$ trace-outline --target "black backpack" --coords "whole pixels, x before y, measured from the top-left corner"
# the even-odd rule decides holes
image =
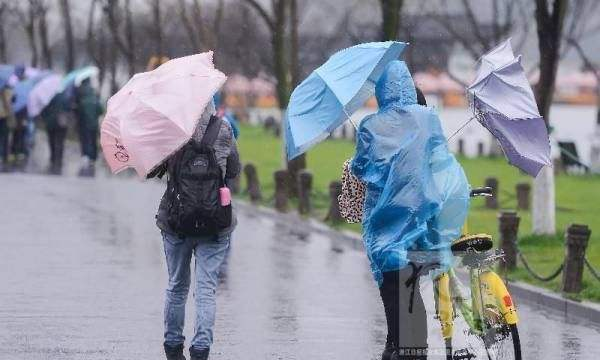
[[[214,148],[214,144],[218,136],[222,120],[216,116],[212,116],[204,135],[200,143],[192,139],[175,155],[174,162],[168,181],[169,206],[167,220],[170,227],[181,237],[190,236],[215,235],[232,225],[232,212],[231,205],[222,206],[220,200],[220,188],[225,187],[224,175],[217,161]]]

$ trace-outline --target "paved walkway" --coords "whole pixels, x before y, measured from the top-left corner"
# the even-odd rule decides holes
[[[83,179],[23,174],[0,175],[0,359],[91,359],[161,359],[163,290],[166,282],[163,254],[159,234],[153,223],[153,216],[164,185],[160,183],[114,178]],[[385,336],[383,311],[363,253],[353,250],[333,251],[333,240],[306,230],[302,225],[260,215],[248,209],[240,211],[240,221],[219,291],[218,314],[212,359],[311,359],[378,359]],[[600,354],[599,331],[586,324],[569,323],[560,316],[520,303],[521,331],[526,359],[594,359]],[[430,346],[439,346],[440,340],[435,321],[430,319]],[[425,299],[431,299],[431,284],[424,281]],[[187,324],[191,324],[193,311],[189,311]]]

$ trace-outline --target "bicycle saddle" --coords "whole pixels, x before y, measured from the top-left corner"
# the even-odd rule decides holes
[[[474,251],[478,252],[482,252],[490,250],[493,246],[492,236],[488,234],[476,234],[472,235],[464,235],[452,243],[451,250],[453,253],[458,252],[470,252]]]

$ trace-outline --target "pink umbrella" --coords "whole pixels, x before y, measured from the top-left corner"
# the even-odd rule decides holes
[[[53,74],[46,77],[37,84],[30,93],[29,96],[27,106],[29,116],[34,117],[40,114],[44,108],[48,105],[61,88],[62,81],[62,77],[55,74]]]
[[[212,60],[213,52],[208,52],[171,60],[153,71],[137,74],[120,90],[108,100],[107,113],[101,128],[101,146],[107,162],[112,172],[116,173],[128,167],[133,167],[140,177],[144,177],[171,155],[188,142],[195,130],[200,116],[217,91],[221,88],[226,79],[225,75],[214,67]]]

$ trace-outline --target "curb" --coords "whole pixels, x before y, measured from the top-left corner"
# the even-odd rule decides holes
[[[600,324],[600,305],[586,301],[579,302],[564,298],[562,295],[543,288],[518,281],[508,281],[507,285],[512,295],[520,301],[524,301],[530,305],[538,305],[558,312],[567,318],[573,318],[584,319],[592,322],[596,324]],[[273,209],[261,206],[255,206],[246,201],[237,199],[236,198],[235,205],[245,211],[249,211],[266,216],[275,217],[295,225],[301,223],[304,229],[321,234],[332,239],[339,251],[343,251],[338,245],[349,249],[361,251],[364,249],[361,236],[359,234],[345,230],[337,230],[330,227],[326,224],[316,219],[302,217],[298,213],[291,211],[287,213],[280,213]]]
[[[508,281],[508,288],[513,296],[528,303],[542,306],[559,312],[567,318],[574,318],[584,319],[600,325],[600,305],[586,301],[579,302],[569,299],[564,298],[561,294],[553,292],[549,290],[518,281]]]

